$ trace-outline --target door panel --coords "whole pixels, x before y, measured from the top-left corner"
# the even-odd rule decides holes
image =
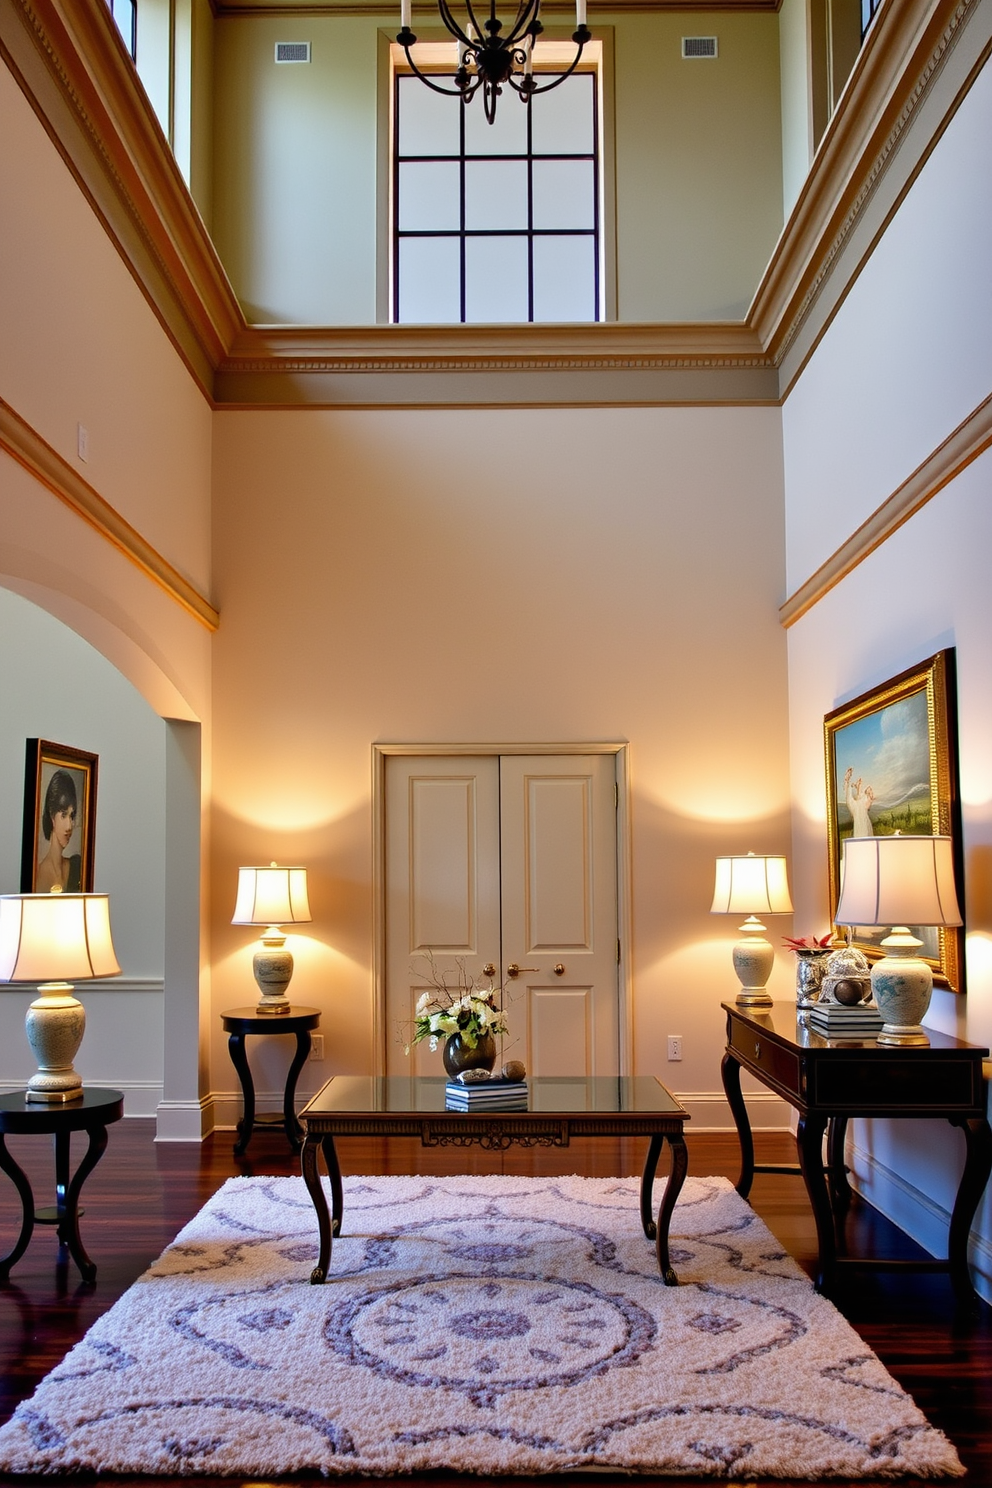
[[[532,1075],[579,1076],[619,1073],[619,1007],[615,760],[613,755],[572,756],[489,755],[473,757],[387,757],[385,764],[386,1071],[393,1076],[442,1073],[441,1057],[423,1042],[404,1055],[417,1000],[427,984],[422,957],[430,950],[438,969],[456,982],[462,965],[468,981],[486,985],[485,964],[494,963],[510,1025],[501,1058],[521,1058]]]
[[[512,1036],[518,1027],[525,1029],[523,1058],[534,1075],[607,1075],[619,1073],[619,1020],[615,757],[611,756],[517,756],[500,758],[500,796],[503,970]],[[520,965],[520,976],[513,978],[509,967]]]
[[[386,1070],[391,1075],[443,1074],[440,1052],[431,1053],[426,1043],[416,1044],[408,1058],[403,1051],[413,1024],[415,1004],[427,985],[424,956],[431,951],[437,968],[456,983],[461,962],[469,981],[484,981],[483,966],[491,961],[499,967],[500,900],[499,873],[498,758],[416,758],[393,756],[386,759],[385,784],[386,856]]]

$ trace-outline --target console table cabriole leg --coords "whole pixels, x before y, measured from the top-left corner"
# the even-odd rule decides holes
[[[295,1096],[298,1077],[309,1056],[312,1043],[310,1030],[298,1030],[296,1034],[296,1050],[287,1077],[284,1094],[284,1105],[283,1109],[285,1129],[294,1152],[298,1152],[302,1146],[303,1130],[295,1115]]]
[[[67,1246],[85,1281],[90,1282],[95,1279],[97,1268],[87,1254],[82,1244],[78,1226],[79,1215],[78,1200],[83,1183],[103,1155],[108,1143],[107,1129],[103,1125],[90,1129],[88,1146],[70,1183],[64,1191],[64,1199],[60,1199],[60,1207],[63,1211],[57,1232],[60,1243]],[[64,1138],[68,1155],[68,1132]]]
[[[956,1298],[960,1304],[974,1304],[976,1297],[968,1269],[968,1239],[976,1210],[992,1171],[992,1130],[987,1119],[969,1119],[951,1118],[951,1124],[962,1127],[966,1142],[965,1164],[952,1211],[948,1241],[948,1265]]]
[[[666,1286],[678,1286],[678,1278],[671,1264],[669,1249],[669,1229],[676,1203],[684,1183],[688,1165],[687,1150],[683,1135],[669,1136],[671,1163],[669,1177],[658,1211],[656,1245],[659,1267]]]
[[[32,1235],[34,1224],[34,1201],[32,1189],[26,1176],[6,1147],[4,1134],[0,1133],[0,1168],[10,1177],[18,1192],[22,1205],[22,1218],[21,1231],[15,1244],[8,1254],[0,1259],[0,1281],[6,1281],[13,1266],[25,1251]]]
[[[741,1150],[741,1170],[736,1190],[742,1198],[747,1199],[752,1185],[754,1173],[754,1154],[752,1134],[740,1084],[741,1066],[728,1049],[724,1055],[721,1067],[722,1080],[726,1096],[736,1127]]]
[[[233,1147],[234,1156],[240,1156],[245,1152],[253,1131],[255,1115],[255,1090],[246,1051],[244,1034],[232,1032],[229,1037],[229,1050],[231,1059],[239,1078],[242,1087],[243,1103],[243,1118],[237,1125],[238,1138]]]
[[[834,1280],[836,1253],[834,1217],[824,1170],[823,1155],[823,1140],[828,1118],[819,1114],[801,1113],[797,1129],[797,1144],[800,1167],[816,1224],[818,1244],[818,1265],[815,1283],[818,1291],[826,1292]]]
[[[319,1247],[318,1264],[311,1272],[310,1283],[316,1285],[325,1282],[330,1263],[332,1244],[332,1226],[325,1195],[320,1178],[318,1159],[320,1140],[306,1133],[301,1151],[301,1168],[304,1181],[314,1207],[318,1225]]]

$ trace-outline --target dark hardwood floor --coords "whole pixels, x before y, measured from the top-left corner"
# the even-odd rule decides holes
[[[37,1228],[28,1250],[0,1290],[0,1420],[4,1420],[37,1383],[162,1250],[226,1177],[239,1173],[297,1173],[298,1165],[281,1134],[256,1131],[246,1161],[232,1157],[232,1133],[218,1133],[202,1144],[154,1144],[151,1121],[127,1120],[110,1128],[108,1152],[83,1189],[82,1241],[99,1270],[94,1284],[84,1284],[71,1261],[60,1260],[53,1230]],[[916,1273],[848,1272],[834,1301],[933,1422],[953,1439],[975,1485],[992,1485],[992,1310],[980,1303],[972,1314],[956,1315],[946,1277]],[[424,1149],[412,1139],[341,1141],[339,1148],[344,1173],[452,1173],[498,1171],[515,1174],[583,1173],[589,1176],[639,1175],[643,1155],[642,1141],[591,1139],[566,1151],[513,1149],[499,1157],[472,1150]],[[752,1196],[753,1206],[787,1250],[809,1271],[815,1260],[815,1234],[801,1179],[790,1176],[757,1175]],[[850,1252],[906,1257],[915,1253],[914,1244],[869,1207],[856,1201],[848,1225]],[[688,1134],[690,1173],[738,1176],[738,1148],[733,1135],[692,1134]],[[8,1146],[33,1182],[37,1203],[52,1203],[52,1154],[46,1139],[8,1138]],[[20,1224],[19,1202],[8,1179],[0,1174],[0,1247],[7,1252]],[[790,1137],[756,1136],[758,1162],[794,1161]],[[119,1486],[138,1481],[146,1488],[175,1479],[100,1479]],[[824,1388],[819,1380],[797,1381],[797,1390]],[[216,1483],[216,1479],[184,1479],[191,1488]],[[19,1478],[21,1484],[45,1482],[44,1478]],[[665,1478],[671,1488],[689,1480]],[[94,1483],[93,1477],[63,1480]]]

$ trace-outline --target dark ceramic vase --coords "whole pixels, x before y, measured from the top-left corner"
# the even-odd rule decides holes
[[[474,1047],[468,1047],[459,1033],[448,1037],[443,1046],[442,1057],[445,1070],[452,1079],[466,1069],[481,1069],[492,1071],[497,1057],[497,1046],[495,1037],[491,1034],[483,1035],[478,1038]]]

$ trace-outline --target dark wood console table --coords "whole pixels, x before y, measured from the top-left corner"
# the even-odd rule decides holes
[[[55,1225],[60,1248],[67,1248],[86,1282],[94,1281],[97,1269],[83,1247],[79,1231],[79,1196],[85,1179],[98,1163],[107,1145],[107,1126],[123,1118],[124,1098],[122,1091],[86,1086],[76,1099],[57,1104],[27,1102],[25,1089],[0,1096],[0,1167],[12,1180],[22,1201],[22,1221],[20,1233],[12,1249],[0,1261],[0,1281],[7,1281],[11,1269],[27,1248],[35,1223]],[[8,1134],[53,1135],[55,1160],[55,1205],[36,1209],[30,1182],[7,1148],[5,1139]],[[89,1143],[71,1180],[69,1174],[71,1133],[85,1130]]]
[[[467,1113],[445,1110],[445,1078],[337,1076],[327,1083],[299,1114],[305,1129],[301,1171],[315,1208],[319,1234],[319,1258],[309,1280],[322,1285],[329,1269],[333,1234],[340,1233],[343,1214],[343,1191],[334,1138],[338,1136],[419,1136],[424,1146],[477,1146],[499,1152],[513,1144],[564,1147],[580,1136],[644,1136],[650,1138],[640,1188],[640,1217],[645,1236],[654,1243],[665,1285],[679,1284],[670,1260],[668,1237],[672,1213],[687,1172],[687,1154],[683,1128],[690,1115],[659,1081],[652,1077],[550,1078],[529,1080],[529,1110]],[[655,1221],[652,1210],[652,1187],[665,1139],[670,1147],[670,1173]],[[330,1182],[333,1212],[330,1216],[318,1168],[318,1152],[322,1151]]]
[[[816,1222],[819,1254],[816,1283],[819,1290],[829,1291],[841,1266],[948,1271],[959,1301],[975,1300],[967,1262],[967,1243],[973,1218],[992,1169],[992,1134],[987,1117],[982,1060],[989,1051],[929,1030],[930,1046],[904,1047],[881,1045],[874,1039],[830,1041],[804,1026],[794,1003],[778,1003],[768,1010],[749,1009],[726,1003],[727,1045],[722,1067],[724,1087],[740,1137],[742,1162],[737,1192],[747,1198],[755,1171],[801,1171]],[[965,1161],[951,1217],[947,1258],[923,1261],[852,1258],[843,1254],[843,1228],[850,1192],[844,1160],[846,1125],[851,1117],[940,1118],[962,1129],[966,1141]],[[755,1167],[751,1130],[741,1090],[742,1069],[790,1103],[799,1113],[797,1136],[799,1168]],[[823,1137],[827,1135],[826,1166],[823,1157]]]
[[[312,1047],[311,1031],[318,1026],[321,1014],[317,1008],[292,1005],[285,1014],[259,1013],[257,1005],[230,1009],[222,1014],[222,1025],[229,1034],[229,1052],[242,1087],[243,1116],[237,1127],[237,1138],[233,1150],[235,1157],[245,1152],[255,1126],[285,1131],[294,1152],[299,1151],[303,1140],[303,1130],[295,1114],[295,1096],[297,1080]],[[246,1036],[267,1035],[295,1035],[296,1051],[286,1077],[282,1115],[256,1118],[254,1086],[245,1048]]]

